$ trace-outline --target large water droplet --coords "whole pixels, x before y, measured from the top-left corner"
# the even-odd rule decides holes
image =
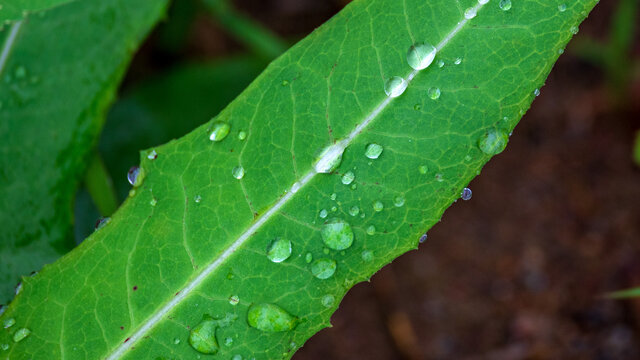
[[[328,211],[326,209],[322,209],[322,211],[321,209],[318,215],[319,217],[324,219],[325,218],[328,216]]]
[[[313,254],[309,252],[305,255],[305,262],[310,264],[313,259]]]
[[[135,186],[139,186],[142,182],[143,175],[143,171],[140,167],[136,166],[132,166],[129,170],[127,174],[127,179],[129,183],[135,187]]]
[[[507,144],[508,140],[508,135],[505,133],[494,128],[487,131],[485,135],[481,137],[478,143],[480,150],[484,153],[488,155],[494,155],[498,154],[504,150]]]
[[[373,203],[373,207],[374,211],[379,212],[383,210],[384,208],[384,204],[380,201],[378,200]]]
[[[279,263],[289,258],[292,252],[292,244],[290,240],[281,238],[275,238],[267,247],[266,252],[268,259],[275,263]]]
[[[386,81],[384,88],[386,95],[393,98],[397,97],[403,94],[406,89],[408,84],[406,80],[397,76],[395,76]]]
[[[228,135],[230,130],[230,126],[228,123],[219,121],[213,123],[211,128],[211,132],[209,137],[211,141],[217,142],[221,141]]]
[[[326,222],[321,229],[321,236],[325,245],[331,249],[336,250],[343,250],[348,248],[353,244],[354,235],[350,225],[348,223],[341,219],[334,218]]]
[[[14,324],[15,326],[16,320],[14,318],[10,318],[5,320],[4,319],[3,326],[5,329],[12,327]]]
[[[343,175],[341,179],[341,182],[346,185],[347,185],[351,184],[354,180],[355,178],[355,174],[351,171],[349,171]]]
[[[289,331],[295,328],[298,323],[298,318],[292,315],[277,305],[264,303],[250,305],[247,315],[247,320],[250,326],[259,330],[269,332],[276,332]]]
[[[317,278],[322,280],[330,278],[336,272],[337,264],[335,260],[324,258],[316,260],[312,263],[311,267],[311,271],[313,275]]]
[[[470,200],[472,197],[472,190],[468,188],[464,188],[461,193],[461,199],[467,201],[465,200]]]
[[[504,11],[507,11],[511,9],[512,5],[511,0],[501,0],[499,3],[499,8]]]
[[[219,350],[219,346],[215,334],[216,330],[218,326],[218,322],[206,314],[200,323],[191,329],[188,341],[191,346],[197,351],[204,354],[216,354]]]
[[[30,335],[31,331],[29,329],[25,328],[20,328],[14,333],[13,337],[13,341],[16,343],[20,342],[21,341]]]
[[[332,306],[333,306],[334,302],[335,302],[335,298],[333,295],[327,294],[322,297],[321,300],[322,305],[328,308]]]
[[[435,87],[432,87],[428,89],[427,94],[428,95],[430,99],[435,100],[439,98],[441,94],[441,90],[439,88]]]
[[[237,166],[232,169],[232,176],[237,179],[239,180],[243,178],[245,174],[245,171],[243,167],[241,166]]]
[[[329,146],[322,151],[316,162],[314,166],[315,171],[319,173],[329,173],[335,170],[340,165],[344,151],[344,145],[341,141],[337,143]]]
[[[474,7],[470,7],[472,8],[467,8],[464,12],[464,17],[469,20],[469,19],[473,19],[477,14],[477,9]]]
[[[361,255],[362,260],[369,262],[373,260],[373,252],[369,250],[364,250]]]
[[[430,44],[424,42],[413,44],[409,49],[407,55],[407,62],[413,69],[417,70],[421,70],[427,68],[433,61],[436,55],[436,48]]]
[[[380,145],[375,143],[371,143],[369,144],[368,144],[365,150],[365,156],[370,159],[376,159],[380,156],[383,151],[383,147]]]
[[[374,225],[369,225],[366,229],[366,233],[369,235],[374,235],[376,230]]]

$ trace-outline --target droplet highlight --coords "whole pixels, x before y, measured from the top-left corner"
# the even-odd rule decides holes
[[[211,141],[218,142],[222,141],[228,135],[230,130],[230,126],[229,124],[225,122],[217,121],[212,124],[211,131],[209,138]]]
[[[351,171],[349,171],[343,175],[341,179],[341,181],[344,185],[348,185],[352,183],[353,182],[355,178],[355,174]]]
[[[507,144],[508,140],[508,135],[504,132],[494,128],[487,131],[484,136],[481,137],[478,143],[480,150],[484,153],[488,155],[495,155],[501,153],[505,148]]]
[[[499,3],[499,8],[504,11],[507,11],[511,9],[512,5],[512,4],[511,0],[501,0]]]
[[[428,89],[427,94],[431,100],[436,100],[440,97],[441,93],[441,91],[439,88],[435,87],[432,87]]]
[[[232,176],[237,179],[239,180],[243,178],[245,174],[245,171],[243,167],[241,166],[237,166],[232,169]]]
[[[408,85],[406,80],[398,76],[394,76],[386,81],[384,88],[386,95],[392,98],[398,97],[403,94],[406,89]]]

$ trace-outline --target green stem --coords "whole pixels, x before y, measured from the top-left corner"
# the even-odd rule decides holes
[[[109,216],[118,208],[118,201],[113,184],[112,180],[108,172],[100,155],[96,152],[94,152],[85,176],[84,183],[94,203],[102,216]]]

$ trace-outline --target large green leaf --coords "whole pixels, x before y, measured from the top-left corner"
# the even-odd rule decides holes
[[[217,117],[181,139],[142,153],[141,172],[129,198],[109,222],[71,253],[25,282],[22,290],[2,318],[17,322],[0,336],[0,342],[12,343],[6,353],[12,359],[79,358],[83,359],[230,358],[288,358],[314,333],[329,325],[329,319],[345,292],[355,283],[369,278],[376,270],[404,252],[416,248],[420,235],[434,224],[491,156],[502,151],[508,135],[530,104],[558,56],[596,0],[579,0],[561,7],[561,1],[526,1],[510,3],[494,1],[483,4],[468,0],[453,3],[448,0],[363,0],[350,3],[342,12],[271,64],[266,71]],[[415,72],[407,64],[407,51],[412,44],[424,41],[438,46],[435,64]],[[397,98],[386,97],[383,87],[393,75],[410,79],[407,90]],[[231,133],[220,142],[209,141],[210,132],[221,121],[231,125]],[[324,169],[346,148],[338,169],[328,174],[315,172]],[[375,160],[375,152],[365,150],[374,142],[384,149]],[[28,328],[31,334],[15,344],[9,338],[25,334]],[[353,244],[346,227],[347,222],[354,235]],[[247,132],[244,141],[237,136],[239,131]],[[287,257],[289,241],[293,253]]]
[[[123,0],[108,0],[97,4],[84,1],[74,2],[28,18],[6,28],[0,35],[3,40],[0,44],[0,75],[3,81],[0,89],[0,228],[0,304],[13,297],[13,287],[21,276],[40,269],[44,263],[52,262],[74,246],[72,231],[72,211],[73,197],[86,164],[91,147],[95,145],[107,106],[111,103],[120,80],[133,52],[152,26],[164,12],[167,1],[146,1],[133,3]]]

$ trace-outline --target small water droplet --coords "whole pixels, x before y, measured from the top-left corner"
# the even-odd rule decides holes
[[[537,87],[534,91],[534,94],[537,98],[540,94],[540,91]]]
[[[573,26],[570,28],[570,32],[575,35],[578,34],[579,30],[580,29],[576,26]]]
[[[230,125],[229,124],[225,122],[217,121],[212,124],[211,131],[209,138],[211,141],[218,142],[222,141],[229,133],[230,129]]]
[[[326,256],[327,255],[331,252],[330,251],[329,249],[325,247],[324,249],[323,247],[323,252]]]
[[[490,129],[481,137],[478,143],[480,150],[484,153],[488,155],[495,155],[501,153],[505,148],[507,144],[508,140],[508,135],[504,132],[500,131],[496,129]]]
[[[1,344],[0,345],[0,350],[1,348],[4,352],[5,351],[9,349],[9,344],[5,343]]]
[[[344,151],[344,145],[341,141],[325,148],[321,153],[316,162],[314,166],[315,171],[319,173],[329,173],[337,169],[341,162]]]
[[[217,354],[219,347],[215,334],[218,324],[215,320],[209,316],[205,315],[200,323],[190,330],[189,338],[188,340],[190,345],[197,351],[204,354]]]
[[[459,57],[455,59],[454,62],[455,65],[459,65],[462,61],[462,58]]]
[[[194,197],[194,201],[197,203],[200,203],[202,199],[201,195],[197,195]]]
[[[324,244],[331,249],[336,250],[343,250],[349,248],[352,244],[354,239],[354,235],[350,225],[342,219],[335,218],[328,221],[322,226],[321,235]]]
[[[337,211],[337,207],[336,206],[332,206],[331,209],[332,212],[336,212]]]
[[[21,281],[17,283],[14,290],[15,294],[16,295],[17,295],[21,292],[23,287],[23,283]]]
[[[477,14],[477,9],[472,7],[473,8],[467,8],[464,12],[464,17],[469,20],[469,19],[473,19]]]
[[[421,105],[419,104],[415,104],[414,106],[414,110],[418,111],[421,110]]]
[[[425,42],[420,42],[422,43],[417,43],[411,46],[410,47],[407,54],[407,61],[410,67],[411,67],[415,70],[421,70],[427,68],[433,61],[436,55],[436,48],[432,45]]]
[[[235,276],[233,272],[230,271],[227,275],[226,278],[229,280],[233,280]]]
[[[332,307],[335,301],[335,297],[333,295],[327,294],[328,295],[324,295],[321,299],[321,304],[327,308],[328,308]]]
[[[305,262],[307,263],[311,263],[312,259],[313,261],[313,257],[312,253],[308,252],[305,256]]]
[[[151,160],[155,160],[157,157],[158,156],[156,151],[154,150],[152,150],[147,156],[148,159]]]
[[[512,5],[511,0],[501,0],[499,3],[499,8],[504,11],[507,11],[511,9]]]
[[[319,217],[324,219],[325,218],[328,216],[328,211],[326,209],[322,209],[322,211],[321,209],[318,215]]]
[[[558,54],[560,54],[560,55],[564,53],[564,49],[560,48],[562,49],[558,49]]]
[[[352,190],[356,190],[357,188],[357,184],[353,183],[355,184],[352,184],[351,188]]]
[[[292,250],[292,244],[290,240],[281,238],[277,238],[271,241],[267,247],[266,253],[269,260],[275,263],[279,263],[287,259],[291,256]]]
[[[436,173],[435,176],[436,181],[438,182],[442,182],[444,181],[444,177],[442,173]]]
[[[26,70],[27,69],[23,66],[17,66],[14,72],[15,79],[21,79],[25,77],[27,73]]]
[[[352,216],[357,216],[359,214],[360,210],[358,206],[352,206],[349,210],[349,214]]]
[[[286,80],[282,80],[281,84],[282,86],[286,86],[289,85],[289,81],[285,79]]]
[[[98,219],[95,224],[95,230],[97,230],[101,228],[111,221],[110,217],[102,217]]]
[[[337,194],[336,193],[332,193],[330,196],[330,199],[333,201],[335,201],[337,197]]]
[[[422,235],[419,240],[419,243],[423,243],[427,240],[427,236],[428,237],[426,233]]]
[[[232,169],[232,176],[237,179],[239,180],[243,178],[245,174],[245,171],[243,167],[241,166],[237,166]]]
[[[264,303],[250,305],[247,315],[247,321],[251,327],[267,332],[278,332],[289,331],[295,328],[298,323],[298,318],[292,315],[277,305]]]
[[[368,262],[372,261],[373,259],[373,252],[369,250],[364,250],[361,255],[362,260]]]
[[[16,320],[14,318],[10,318],[5,320],[4,319],[3,326],[5,329],[12,327],[14,324],[15,326]]]
[[[298,192],[301,187],[301,184],[299,182],[295,182],[292,186],[291,188],[291,192],[295,194],[296,193]]]
[[[376,230],[375,226],[373,225],[369,225],[366,229],[366,233],[369,235],[374,235]]]
[[[397,207],[401,207],[403,206],[405,202],[405,198],[401,196],[398,196],[394,198],[394,205]]]
[[[13,337],[13,341],[16,343],[20,342],[21,341],[30,335],[31,331],[29,329],[25,328],[20,328],[14,333]]]
[[[232,355],[234,356],[230,359],[233,360],[241,360],[243,359],[241,355],[237,354],[236,355]]]
[[[440,59],[440,61],[439,59],[436,63],[439,68],[443,68],[445,64],[445,62],[444,61]]]
[[[379,212],[383,210],[384,208],[384,204],[380,201],[378,200],[373,203],[373,207],[374,211]]]
[[[405,79],[395,76],[389,79],[388,79],[384,86],[384,90],[387,96],[394,98],[399,96],[403,94],[406,89],[408,85]]]
[[[355,178],[355,174],[351,171],[349,171],[343,175],[341,179],[341,182],[346,185],[347,185],[351,184],[354,180]]]
[[[380,145],[375,143],[372,143],[368,144],[365,150],[365,156],[370,159],[375,159],[379,158],[379,157],[383,151],[383,147]]]
[[[472,197],[472,190],[468,188],[464,188],[461,193],[461,199],[467,201],[465,200],[470,200]]]
[[[229,297],[229,303],[234,306],[238,304],[240,300],[238,295],[233,295]]]
[[[174,338],[173,344],[176,345],[180,344],[181,340],[178,338]]]
[[[567,5],[565,4],[560,4],[559,6],[558,4],[558,9],[561,13],[562,12],[566,11],[567,7]]]
[[[421,174],[426,174],[428,171],[428,167],[425,165],[420,165],[418,169]]]
[[[157,199],[153,198],[150,200],[150,205],[152,206],[156,206],[157,202]]]
[[[229,337],[226,337],[224,343],[225,346],[230,346],[232,345],[234,341],[233,338]]]
[[[478,3],[482,5],[486,4],[490,1],[488,0],[478,0]]]
[[[241,130],[241,131],[238,132],[237,138],[241,141],[245,140],[247,136],[247,133],[246,132]]]
[[[317,278],[322,280],[330,278],[336,272],[337,264],[335,260],[324,258],[314,261],[311,265],[311,271],[313,275]]]
[[[439,88],[435,87],[432,87],[428,89],[427,93],[430,99],[435,100],[439,98],[441,94],[441,90]]]
[[[138,166],[134,166],[129,169],[129,170],[127,174],[127,179],[130,184],[135,187],[140,185],[142,183],[143,173],[142,169]]]

